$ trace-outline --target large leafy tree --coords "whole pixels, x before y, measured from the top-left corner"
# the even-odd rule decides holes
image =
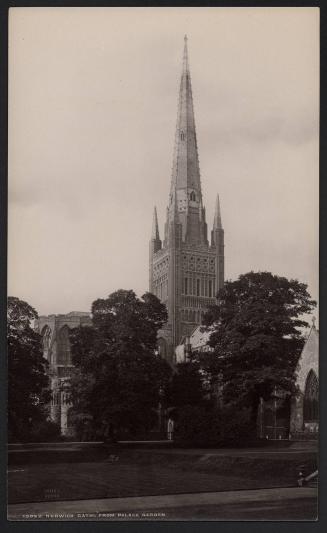
[[[92,306],[92,327],[77,328],[71,332],[71,342],[73,362],[77,368],[72,377],[72,389],[73,411],[76,420],[87,420],[94,430],[122,432],[122,431],[141,432],[148,429],[153,425],[156,415],[155,410],[158,406],[160,394],[165,389],[171,373],[170,366],[156,353],[157,332],[167,319],[166,307],[153,295],[147,292],[140,300],[132,290],[119,290],[105,299],[97,299]]]
[[[204,377],[198,362],[194,360],[177,364],[171,380],[169,391],[169,402],[178,412],[178,409],[187,405],[190,406],[196,406],[200,404],[205,400],[207,393],[204,381]]]
[[[33,328],[33,323],[37,318],[37,312],[27,303],[15,297],[9,297],[7,309],[8,368],[8,428],[10,438],[27,439],[33,425],[46,421],[47,412],[47,404],[50,398],[50,394],[48,389],[47,362],[43,357],[42,352],[41,337]]]
[[[205,317],[205,325],[214,327],[208,344],[213,348],[212,353],[198,356],[204,368],[214,381],[222,377],[224,402],[236,405],[250,407],[255,418],[260,397],[269,398],[275,387],[287,393],[294,391],[296,365],[303,346],[304,340],[301,330],[308,325],[302,316],[314,309],[315,303],[310,297],[305,284],[266,272],[251,272],[240,276],[236,281],[227,281],[217,296],[216,304],[209,309]]]

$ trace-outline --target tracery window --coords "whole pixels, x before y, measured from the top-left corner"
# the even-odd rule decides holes
[[[318,421],[319,413],[319,403],[318,405],[319,397],[319,384],[318,379],[314,371],[310,370],[307,377],[306,382],[304,395],[303,410],[303,418],[304,422],[309,422]]]
[[[50,361],[50,345],[51,333],[51,329],[47,324],[43,329],[41,334],[42,334],[43,355],[44,358]]]
[[[71,363],[70,343],[69,336],[69,329],[67,325],[65,325],[59,330],[57,338],[57,364],[62,365],[70,365]]]

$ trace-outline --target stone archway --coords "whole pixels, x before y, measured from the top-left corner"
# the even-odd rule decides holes
[[[56,365],[62,365],[67,366],[71,365],[71,353],[70,349],[69,330],[69,326],[65,325],[61,327],[57,334],[57,356]]]
[[[52,331],[50,327],[47,325],[45,325],[42,330],[41,333],[42,338],[43,356],[49,363],[53,362],[51,360],[51,355],[50,344]]]

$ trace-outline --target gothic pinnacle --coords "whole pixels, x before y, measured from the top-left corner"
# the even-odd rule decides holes
[[[217,194],[215,210],[214,221],[213,228],[216,229],[222,229],[221,212],[220,207],[219,194]]]
[[[199,205],[199,219],[201,223],[203,219],[203,217],[204,211],[202,202],[202,198],[200,198]]]
[[[155,206],[154,209],[153,217],[152,232],[152,239],[155,240],[160,240],[159,233],[158,220],[157,215],[157,211]]]

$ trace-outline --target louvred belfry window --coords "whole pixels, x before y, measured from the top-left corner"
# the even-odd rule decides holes
[[[184,294],[187,295],[188,293],[188,278],[185,278],[184,281]]]

